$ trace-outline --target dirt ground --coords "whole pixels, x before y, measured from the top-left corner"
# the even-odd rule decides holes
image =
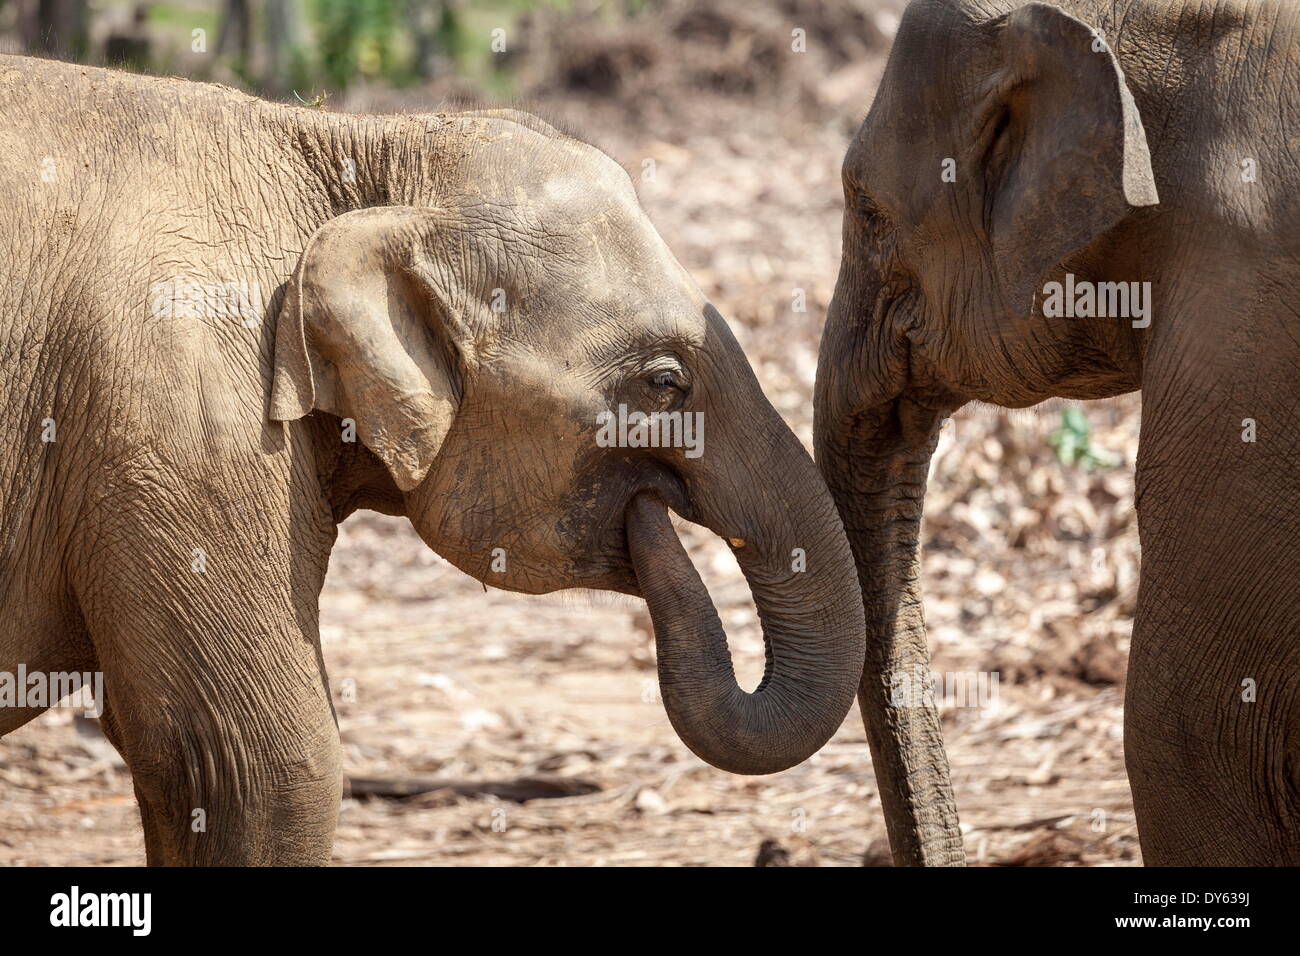
[[[460,785],[404,799],[344,799],[333,859],[341,865],[752,865],[760,852],[768,864],[837,865],[887,861],[884,826],[864,734],[855,708],[831,743],[803,766],[770,777],[738,778],[707,767],[678,742],[655,695],[653,637],[641,602],[573,591],[537,599],[484,588],[423,547],[406,521],[360,513],[342,526],[321,605],[324,648],[338,708],[346,772],[354,778],[435,778]],[[1131,490],[1140,408],[1135,397],[1086,405],[1094,447],[1114,452],[1118,465],[1088,472],[1060,463],[1048,439],[1061,422],[1059,406],[1017,413],[967,407],[945,427],[927,498],[923,579],[935,672],[994,675],[996,707],[940,701],[969,860],[987,865],[1134,865],[1140,861],[1122,753],[1122,681],[1136,587],[1138,550]],[[820,330],[837,273],[840,226],[839,164],[849,136],[870,101],[893,23],[887,4],[870,25],[880,33],[801,77],[796,95],[768,98],[762,90],[694,89],[689,111],[670,89],[651,96],[629,81],[612,93],[580,72],[555,89],[540,81],[530,105],[590,136],[629,169],[650,215],[680,259],[734,327],[774,405],[810,445],[812,388]],[[83,735],[63,708],[0,740],[0,864],[137,865],[144,859],[129,774],[102,740]],[[697,528],[680,529],[727,626],[742,684],[751,688],[763,670],[761,637],[747,588],[727,548]],[[400,97],[360,90],[343,108],[432,108],[444,90]],[[566,795],[518,801],[471,791],[532,778]],[[795,290],[804,290],[808,309],[793,311]]]

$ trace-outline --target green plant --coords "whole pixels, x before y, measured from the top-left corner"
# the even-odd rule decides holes
[[[409,57],[403,48],[403,37],[399,30],[399,0],[315,0],[312,10],[321,70],[326,80],[335,87],[343,88],[359,77],[381,77],[391,82],[401,82],[409,77]]]
[[[1049,435],[1048,443],[1054,447],[1059,461],[1064,465],[1082,467],[1086,472],[1096,468],[1112,468],[1120,464],[1120,457],[1117,453],[1092,445],[1090,427],[1085,411],[1080,406],[1068,406],[1061,411],[1060,426]]]

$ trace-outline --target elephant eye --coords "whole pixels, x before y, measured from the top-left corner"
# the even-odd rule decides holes
[[[650,374],[648,380],[652,388],[663,392],[671,391],[686,392],[687,388],[681,374],[674,369],[659,369]]]

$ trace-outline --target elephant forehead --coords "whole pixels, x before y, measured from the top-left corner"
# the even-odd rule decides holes
[[[598,148],[565,136],[548,136],[512,123],[490,123],[491,133],[461,185],[461,205],[471,212],[466,216],[506,243],[525,239],[556,271],[578,268],[586,279],[627,286],[690,286],[690,279],[673,257],[644,212],[626,170]]]
[[[705,298],[639,207],[604,206],[591,209],[579,221],[567,224],[562,237],[549,231],[537,243],[546,265],[536,280],[542,292],[568,300],[588,303],[598,311],[642,324],[639,317],[679,314],[698,316]]]
[[[677,347],[687,351],[702,348],[707,337],[708,329],[701,310],[668,297],[655,301],[620,302],[620,308],[607,310],[605,317],[590,323],[590,334],[597,341],[606,342],[614,347],[632,351],[660,346]]]
[[[579,180],[567,174],[542,181],[518,182],[494,192],[477,183],[443,208],[445,226],[467,228],[483,243],[500,246],[515,255],[531,256],[545,261],[551,271],[581,270],[589,278],[605,277],[627,283],[651,275],[661,285],[667,275],[678,279],[680,269],[632,193]]]
[[[875,198],[904,211],[918,199],[924,203],[940,184],[940,163],[959,159],[983,90],[991,80],[984,54],[991,39],[962,4],[917,2],[906,11],[874,103],[846,155],[845,168],[850,175],[870,185]]]
[[[570,138],[548,136],[511,124],[496,124],[493,135],[475,154],[475,160],[464,168],[464,188],[487,199],[516,203],[532,211],[563,215],[570,221],[577,221],[585,210],[616,206],[636,207],[638,203],[630,178],[624,169],[610,157],[597,148]]]
[[[920,183],[927,190],[938,187],[940,171],[939,159],[955,156],[956,146],[952,132],[937,122],[939,115],[948,116],[952,110],[933,101],[935,95],[929,84],[920,87],[906,80],[882,81],[881,92],[854,139],[846,156],[845,166],[852,175],[872,185],[875,192],[902,200]]]
[[[552,178],[534,187],[526,200],[529,218],[557,231],[561,231],[585,241],[606,262],[621,259],[633,264],[637,262],[662,266],[666,250],[630,187],[621,188],[614,184],[586,180],[578,176],[566,175]]]
[[[474,231],[491,242],[526,256],[537,267],[520,270],[528,299],[538,313],[562,310],[585,317],[586,323],[611,323],[598,337],[604,340],[705,338],[705,325],[701,317],[705,299],[687,271],[678,262],[641,207],[627,172],[600,149],[567,137],[550,137],[510,124],[497,124],[481,155],[487,175],[467,182],[463,194],[472,213]]]

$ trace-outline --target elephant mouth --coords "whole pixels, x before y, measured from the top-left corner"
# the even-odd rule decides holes
[[[612,591],[644,599],[632,558],[628,518],[631,503],[641,495],[656,498],[668,509],[687,521],[695,521],[695,511],[685,481],[671,469],[661,462],[639,461],[617,481],[620,487],[611,495],[609,471],[593,473],[589,481],[581,483],[564,509],[566,516],[558,528],[562,536],[577,544],[572,556],[572,576],[581,581],[580,587]],[[595,509],[592,502],[601,502]]]

